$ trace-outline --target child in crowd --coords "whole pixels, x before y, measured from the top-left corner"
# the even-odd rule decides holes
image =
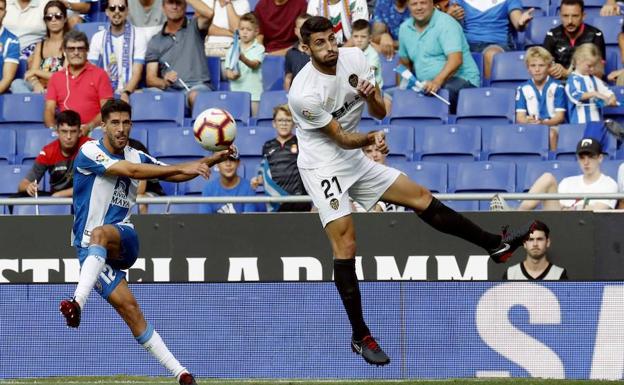
[[[298,16],[295,22],[294,32],[298,39],[297,43],[286,53],[285,58],[284,90],[289,91],[292,81],[297,74],[309,61],[309,55],[302,50],[302,42],[300,32],[300,28],[307,19],[311,17],[309,14],[305,13]]]
[[[247,13],[240,17],[239,28],[239,40],[238,44],[234,44],[230,47],[226,56],[225,71],[225,76],[230,82],[230,87],[231,91],[243,91],[251,93],[252,109],[252,115],[256,116],[263,87],[261,66],[265,55],[265,49],[263,45],[257,42],[256,38],[259,32],[257,19],[253,13]],[[239,49],[238,61],[233,62],[232,57],[236,57],[236,55],[231,55],[231,50]]]
[[[517,88],[516,99],[516,122],[522,124],[541,124],[550,126],[549,139],[550,149],[555,150],[557,146],[558,134],[558,125],[565,121],[566,105],[564,86],[547,74],[553,62],[553,56],[543,47],[536,46],[528,49],[525,58],[525,63],[531,77],[528,81]]]
[[[383,81],[381,71],[381,66],[379,53],[375,50],[371,44],[371,27],[369,22],[363,19],[359,19],[354,22],[352,26],[352,38],[354,45],[363,51],[370,66],[374,71],[375,75],[375,80],[380,89],[383,87]]]
[[[603,82],[600,78],[594,75],[600,69],[601,63],[601,56],[597,47],[589,42],[581,45],[575,49],[572,59],[572,63],[574,70],[568,78],[565,88],[568,99],[568,114],[570,122],[581,124],[591,122],[598,122],[602,121],[602,116],[601,109],[605,106],[613,106],[618,105],[614,94]]]

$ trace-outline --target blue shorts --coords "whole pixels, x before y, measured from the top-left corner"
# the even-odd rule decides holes
[[[125,278],[126,274],[122,269],[127,269],[133,265],[138,257],[139,249],[138,237],[133,227],[119,224],[114,225],[118,229],[121,238],[120,253],[121,260],[113,260],[107,259],[104,269],[100,275],[95,285],[95,289],[104,299],[108,299],[109,296],[119,283]],[[81,267],[88,254],[88,248],[80,247],[76,247],[79,260]]]

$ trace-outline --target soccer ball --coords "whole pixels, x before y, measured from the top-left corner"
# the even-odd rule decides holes
[[[195,140],[204,148],[211,151],[219,151],[227,149],[233,142],[236,136],[237,129],[235,121],[231,114],[227,111],[219,108],[209,108],[198,115],[194,123],[193,129]]]

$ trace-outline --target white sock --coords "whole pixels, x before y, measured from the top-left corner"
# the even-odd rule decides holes
[[[107,253],[106,248],[100,245],[90,245],[88,251],[88,255],[81,267],[78,284],[75,290],[74,298],[83,310],[89,295],[93,288],[100,274],[104,269]]]
[[[145,332],[136,338],[137,342],[143,346],[152,356],[158,360],[160,364],[165,367],[177,380],[182,373],[189,372],[186,368],[182,366],[169,350],[159,335],[154,329],[151,324],[148,324]]]

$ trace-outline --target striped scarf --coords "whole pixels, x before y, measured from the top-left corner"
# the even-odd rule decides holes
[[[123,39],[123,48],[121,60],[121,67],[119,67],[120,58],[115,54],[112,40],[111,25],[105,30],[104,43],[103,66],[107,71],[111,80],[113,90],[115,91],[124,87],[126,83],[130,80],[132,69],[131,63],[133,58],[133,54],[135,38],[135,29],[130,23],[126,22],[124,26]],[[120,79],[120,70],[125,75]]]
[[[334,32],[337,33],[341,28],[344,36],[343,43],[350,39],[352,32],[351,26],[352,22],[351,17],[351,10],[349,0],[341,0],[342,8],[340,14],[340,22],[334,26]],[[318,13],[319,15],[331,20],[329,8],[329,0],[319,0],[319,6]]]

